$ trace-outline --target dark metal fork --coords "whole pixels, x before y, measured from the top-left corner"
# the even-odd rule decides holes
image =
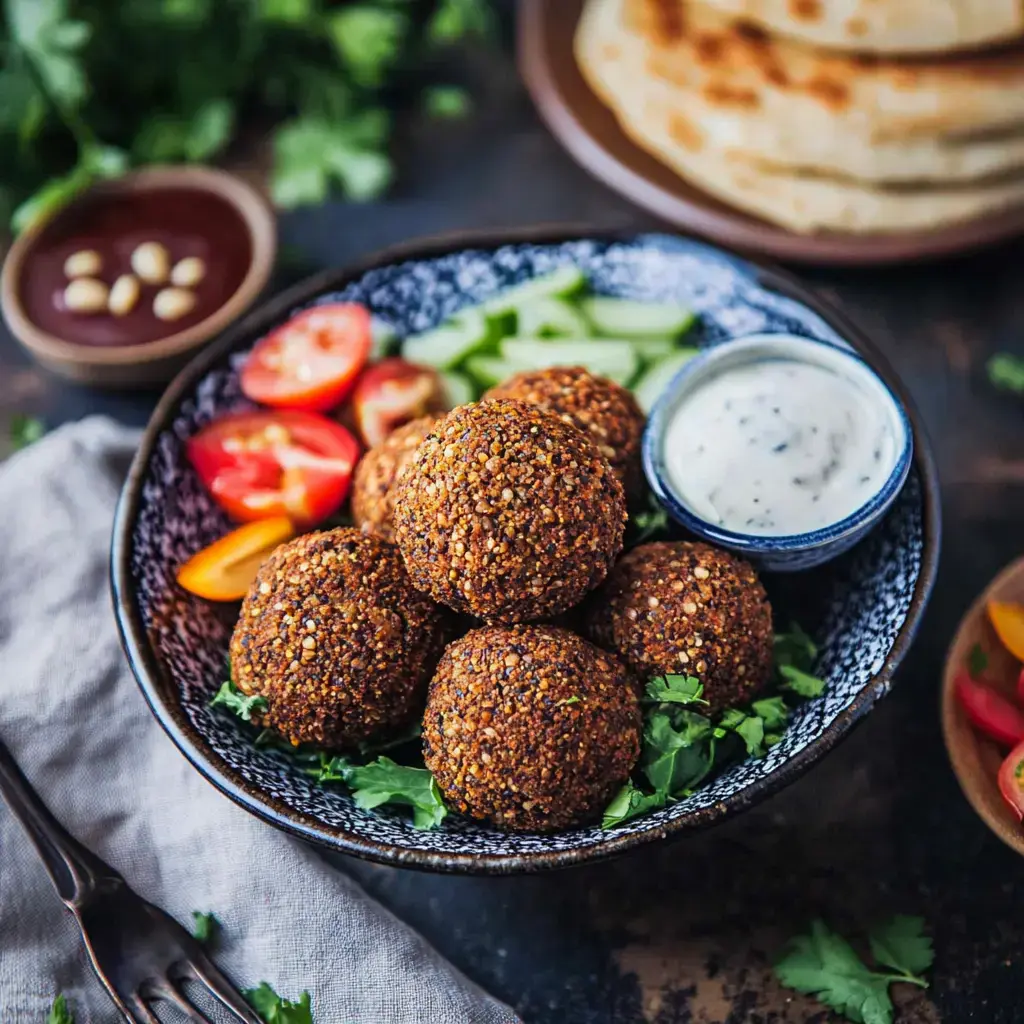
[[[235,987],[209,958],[198,941],[170,916],[135,893],[115,870],[79,843],[58,822],[32,788],[5,745],[0,740],[0,794],[25,829],[41,857],[61,900],[76,918],[94,970],[123,1017],[131,1024],[160,1024],[152,1005],[161,1001],[174,1006],[198,1024],[212,1024],[212,1020],[197,1008],[182,987],[188,981],[200,984],[243,1024],[263,1024]]]

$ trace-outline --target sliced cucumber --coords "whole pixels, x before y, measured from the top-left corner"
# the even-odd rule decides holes
[[[454,368],[469,356],[486,346],[490,339],[490,328],[479,308],[470,308],[462,311],[446,323],[432,330],[406,338],[402,348],[402,357],[411,362],[444,370]]]
[[[673,339],[652,337],[628,339],[630,343],[643,363],[650,364],[657,362],[669,356],[678,350],[677,345]]]
[[[483,355],[475,355],[466,359],[465,370],[481,391],[500,383],[519,371],[520,367],[510,365],[505,359],[493,356]]]
[[[391,324],[379,317],[373,316],[371,320],[371,342],[370,361],[377,361],[394,354],[399,345],[398,332]]]
[[[489,317],[501,318],[515,311],[516,307],[544,298],[565,298],[578,292],[586,285],[585,273],[573,266],[567,265],[559,268],[549,274],[534,278],[506,290],[483,304],[484,313]]]
[[[507,364],[514,367],[515,372],[559,366],[582,366],[595,375],[606,377],[626,386],[638,372],[639,361],[631,343],[626,341],[556,340],[516,338],[507,338],[500,343],[500,351]]]
[[[449,408],[453,408],[474,402],[478,396],[479,390],[473,380],[464,373],[453,371],[440,373],[446,403]]]
[[[518,305],[515,309],[517,332],[520,336],[531,337],[558,337],[585,338],[591,334],[590,325],[575,305],[563,299],[555,298],[544,298]]]
[[[658,399],[679,370],[697,354],[698,350],[694,348],[682,348],[650,366],[641,376],[632,389],[637,402],[644,413],[649,414]]]
[[[616,337],[679,337],[692,326],[696,318],[692,311],[678,305],[650,303],[599,296],[592,296],[581,300],[580,307],[583,313],[594,326],[596,333]]]

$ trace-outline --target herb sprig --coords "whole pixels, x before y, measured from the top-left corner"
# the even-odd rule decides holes
[[[931,967],[934,957],[931,939],[924,933],[924,921],[919,917],[898,916],[869,935],[871,954],[878,965],[889,970],[874,969],[866,965],[848,942],[820,921],[812,923],[810,934],[792,940],[789,951],[775,966],[776,976],[782,985],[812,996],[856,1024],[892,1024],[894,1011],[888,988],[892,982],[903,982],[927,988],[929,984],[921,975]]]
[[[75,1019],[69,1007],[65,995],[62,993],[57,995],[54,1001],[46,1020],[46,1024],[75,1024]]]
[[[259,986],[245,991],[244,995],[246,999],[266,1024],[314,1024],[310,995],[308,991],[303,991],[297,1001],[291,1001],[281,996],[266,982],[262,982]]]

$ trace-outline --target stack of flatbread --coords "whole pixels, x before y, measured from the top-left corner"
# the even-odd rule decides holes
[[[1019,0],[588,0],[576,37],[576,57],[583,74],[632,139],[692,183],[732,205],[798,232],[880,233],[927,230],[968,220],[1024,202],[1024,4]]]

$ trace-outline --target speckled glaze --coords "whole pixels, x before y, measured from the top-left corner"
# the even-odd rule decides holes
[[[117,617],[129,662],[158,720],[194,767],[232,799],[274,825],[338,851],[392,864],[455,872],[514,873],[579,863],[712,823],[744,809],[797,776],[831,747],[889,690],[893,672],[912,639],[930,590],[938,556],[940,524],[936,474],[912,405],[884,362],[850,324],[785,276],[687,239],[658,235],[593,238],[566,229],[445,238],[392,250],[351,269],[325,273],[285,293],[234,326],[176,380],[158,406],[131,468],[115,520],[111,572]],[[248,406],[238,387],[238,366],[255,340],[299,310],[319,302],[362,301],[401,332],[424,331],[458,309],[567,262],[580,266],[600,293],[689,304],[702,316],[701,345],[760,331],[792,332],[837,343],[847,340],[866,356],[906,406],[915,432],[916,458],[907,483],[885,520],[861,544],[829,565],[799,576],[799,594],[787,583],[768,587],[782,625],[794,614],[810,627],[821,649],[817,671],[830,682],[826,695],[801,707],[784,738],[765,758],[737,765],[687,799],[610,831],[588,826],[553,835],[500,833],[451,815],[438,831],[420,832],[398,811],[359,811],[344,792],[315,785],[286,755],[253,746],[251,733],[230,716],[207,706],[222,679],[234,607],[218,608],[185,594],[173,583],[176,566],[229,527],[184,460],[184,440],[217,416]]]
[[[646,479],[661,504],[678,523],[711,543],[737,551],[764,571],[802,571],[817,567],[849,550],[882,521],[897,499],[910,474],[914,450],[913,432],[906,411],[896,394],[881,381],[894,407],[894,415],[901,423],[904,435],[897,462],[879,490],[861,507],[839,521],[814,531],[781,536],[752,535],[729,530],[700,518],[682,503],[671,487],[665,467],[663,439],[670,419],[683,397],[699,382],[717,369],[740,366],[770,358],[807,358],[813,366],[814,354],[800,355],[803,343],[823,349],[841,357],[837,364],[860,364],[861,371],[871,368],[846,344],[836,344],[829,338],[802,336],[794,348],[794,338],[767,332],[712,344],[680,369],[652,410],[643,438],[643,463]]]

